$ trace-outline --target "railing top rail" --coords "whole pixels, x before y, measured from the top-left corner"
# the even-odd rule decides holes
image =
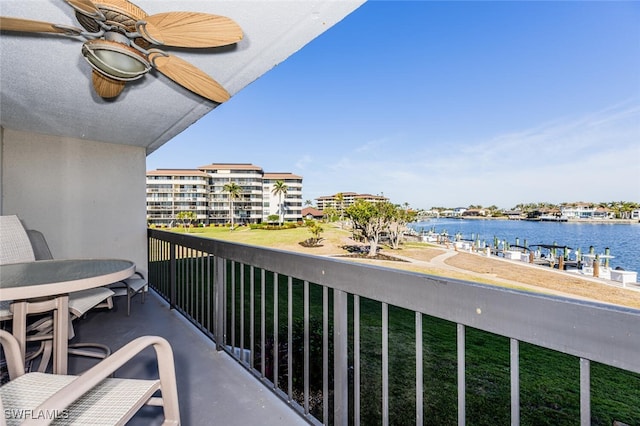
[[[475,328],[634,372],[640,373],[640,310],[605,304],[516,290],[356,263],[333,258],[315,256],[234,243],[196,236],[149,229],[149,236],[263,269],[318,284]]]

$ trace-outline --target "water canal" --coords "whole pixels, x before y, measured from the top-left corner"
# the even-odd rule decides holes
[[[543,222],[500,220],[455,219],[440,218],[411,224],[412,228],[419,232],[427,232],[446,233],[451,236],[461,234],[462,238],[472,240],[478,239],[483,242],[493,246],[494,237],[501,241],[506,241],[512,245],[518,240],[520,245],[549,244],[556,243],[561,246],[566,245],[575,249],[580,248],[582,253],[587,253],[592,245],[596,253],[603,254],[608,247],[612,256],[611,267],[620,267],[628,270],[640,272],[640,224],[610,224],[575,222]]]

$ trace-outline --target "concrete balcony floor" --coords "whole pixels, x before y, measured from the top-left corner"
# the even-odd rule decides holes
[[[134,338],[145,335],[160,335],[170,342],[174,352],[182,425],[271,425],[276,426],[309,424],[224,352],[216,351],[214,343],[193,326],[177,312],[170,310],[168,304],[151,290],[143,304],[139,295],[132,299],[131,316],[126,316],[126,297],[115,297],[113,310],[93,310],[86,317],[74,321],[75,338],[69,343],[89,342],[105,344],[115,351]],[[117,377],[141,378],[158,376],[153,349],[147,349],[115,373]],[[131,420],[130,425],[145,425],[162,424],[161,407],[145,407]],[[78,374],[97,362],[89,358],[69,356],[69,374]]]

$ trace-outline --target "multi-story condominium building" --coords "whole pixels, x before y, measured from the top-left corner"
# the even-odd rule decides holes
[[[264,173],[261,167],[250,164],[236,164],[214,163],[197,168],[209,175],[209,215],[207,224],[221,224],[230,222],[230,205],[229,194],[224,191],[224,186],[233,182],[242,188],[238,199],[233,200],[234,216],[234,222],[245,223],[260,223],[262,218],[262,209],[263,197],[262,186]]]
[[[177,213],[181,211],[194,211],[197,222],[206,222],[209,210],[208,205],[209,175],[199,170],[175,169],[162,169],[146,173],[146,193],[147,215],[149,224],[161,224],[168,225],[175,221]]]
[[[333,208],[339,211],[347,208],[352,205],[358,200],[362,200],[372,202],[383,202],[390,201],[386,197],[378,195],[364,194],[358,194],[354,192],[344,192],[340,193],[337,193],[333,195],[316,198],[316,205],[319,210],[324,210],[328,208]]]
[[[282,215],[284,221],[298,221],[302,219],[302,177],[289,173],[279,172],[277,173],[265,173],[263,177],[263,221],[266,221],[268,216],[275,214]],[[277,181],[282,181],[286,186],[286,194],[282,194],[282,198],[279,194],[274,193],[274,186]],[[280,207],[280,198],[283,202]]]
[[[284,221],[302,221],[302,177],[289,173],[265,173],[261,167],[250,164],[237,164],[215,163],[192,169],[161,169],[147,172],[147,216],[149,224],[158,225],[175,225],[177,214],[182,211],[193,211],[196,215],[196,222],[200,224],[224,224],[230,222],[232,213],[235,223],[259,223],[267,220],[268,215],[280,214],[280,196],[273,193],[273,185],[280,180],[286,185],[286,193],[282,193],[283,215]],[[224,191],[224,185],[234,183],[241,187],[239,197],[230,202],[230,195]]]

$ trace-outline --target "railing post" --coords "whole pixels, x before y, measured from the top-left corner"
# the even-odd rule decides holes
[[[328,341],[329,329],[328,325],[329,321],[329,297],[328,295],[329,291],[328,287],[323,286],[322,300],[323,312],[323,340],[322,349],[323,377],[322,383],[323,381],[323,423],[328,425],[329,421],[329,374],[328,370],[329,366],[329,345]]]
[[[464,426],[466,423],[466,370],[465,372],[466,366],[465,359],[466,355],[465,346],[465,326],[462,324],[457,324],[457,357],[458,375],[457,379],[458,385],[458,426]]]
[[[215,293],[214,298],[214,314],[216,319],[215,330],[215,335],[216,349],[220,351],[223,349],[224,343],[224,336],[226,327],[224,310],[225,304],[225,275],[224,273],[225,259],[218,256],[216,256],[214,265],[214,289]]]
[[[511,338],[510,341],[510,372],[511,382],[510,386],[511,390],[511,426],[520,426],[520,372],[519,349],[519,340]]]
[[[415,340],[416,378],[416,424],[421,426],[424,422],[423,418],[424,414],[423,406],[424,404],[424,390],[423,367],[423,333],[422,314],[419,312],[415,312]]]
[[[309,342],[309,322],[310,312],[309,289],[309,282],[304,280],[304,298],[303,302],[304,316],[304,384],[304,411],[305,415],[309,415],[309,398],[310,386],[309,382],[310,364],[309,355],[310,357]]]
[[[334,290],[333,294],[334,300],[334,425],[348,425],[348,318],[348,302],[347,293],[343,291]]]
[[[354,386],[354,394],[353,398],[354,402],[354,425],[361,425],[361,363],[360,358],[361,354],[360,345],[360,297],[357,295],[353,295],[353,327],[354,331],[353,342],[354,347],[353,351],[354,355],[354,376],[353,380]]]
[[[176,296],[177,278],[176,255],[176,247],[175,243],[169,243],[170,258],[169,271],[169,300],[171,309],[176,309]]]
[[[277,273],[273,273],[273,330],[274,328],[273,337],[273,379],[274,389],[279,389],[279,384],[278,380],[279,378],[279,321],[278,323],[279,315],[279,298],[278,294],[279,286],[279,277]]]
[[[382,426],[389,426],[389,372],[388,368],[389,364],[389,341],[388,336],[389,328],[388,311],[389,311],[387,303],[381,303],[382,327],[382,338],[381,345],[382,353],[381,352],[382,363]]]
[[[591,390],[590,379],[590,362],[588,359],[580,358],[580,424],[583,426],[587,426],[591,425],[591,398],[590,394]]]

